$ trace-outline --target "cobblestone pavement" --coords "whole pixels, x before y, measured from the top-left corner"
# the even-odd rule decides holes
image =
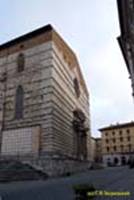
[[[33,181],[10,183],[0,184],[0,196],[1,196],[0,200],[61,200],[74,200],[75,198],[72,186],[79,184],[87,183],[89,184],[93,184],[97,190],[114,191],[130,191],[131,194],[130,197],[98,197],[94,199],[103,199],[110,200],[108,199],[130,200],[128,199],[134,200],[134,169],[128,169],[128,167],[117,167],[115,168],[111,168],[99,170],[93,170],[75,175],[66,178],[50,179],[46,181]]]

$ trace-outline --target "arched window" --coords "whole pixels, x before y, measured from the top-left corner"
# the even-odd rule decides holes
[[[23,113],[24,99],[24,92],[22,86],[18,86],[16,93],[16,97],[15,112],[15,117],[16,119],[20,119],[23,118]]]
[[[18,55],[17,62],[17,70],[18,72],[22,72],[24,70],[25,62],[25,58],[23,53],[21,53]]]
[[[77,98],[79,98],[80,94],[79,82],[78,82],[77,78],[74,78],[74,82],[73,80],[74,84],[74,87]]]

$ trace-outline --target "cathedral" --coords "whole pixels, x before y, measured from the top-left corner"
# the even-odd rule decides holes
[[[90,164],[90,125],[89,102],[89,95],[76,55],[50,24],[0,45],[0,159],[13,159],[28,163],[35,167],[43,170],[51,176],[55,176],[71,172],[82,170]]]

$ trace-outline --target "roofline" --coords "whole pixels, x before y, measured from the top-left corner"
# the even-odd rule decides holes
[[[92,139],[96,141],[97,140],[101,140],[101,137],[96,137],[98,138],[91,136],[91,140]]]
[[[110,130],[120,128],[130,127],[134,126],[134,121],[126,123],[118,124],[117,124],[109,126],[108,126],[97,130],[101,131]]]
[[[98,140],[101,140],[101,137],[99,137],[94,139],[97,141]]]
[[[58,36],[59,40],[60,39],[70,52],[72,54],[73,58],[77,64],[78,69],[83,83],[84,85],[85,91],[86,89],[86,93],[89,97],[89,93],[87,87],[87,86],[84,79],[83,74],[79,65],[79,63],[77,57],[74,52],[71,48],[63,39],[57,32],[53,27],[51,24],[47,24],[49,25],[46,25],[40,28],[25,34],[21,36],[11,40],[7,42],[0,45],[0,51],[5,50],[7,48],[9,48],[17,44],[33,38],[34,37],[35,37],[44,33],[52,31],[52,38],[54,33]]]
[[[94,140],[96,139],[92,136],[91,135],[91,139],[95,139]]]
[[[127,23],[126,19],[125,15],[126,16],[128,11],[127,8],[127,3],[129,3],[125,0],[117,0],[118,13],[119,21],[120,28],[121,32],[121,35],[118,37],[117,38],[120,48],[126,64],[128,71],[130,74],[129,63],[127,58],[127,54],[125,46],[125,41],[127,40],[128,34]]]
[[[117,37],[117,38],[119,45],[120,48],[124,58],[127,68],[130,74],[129,63],[127,59],[125,50],[123,46],[123,40],[121,36]]]
[[[123,16],[122,7],[122,0],[118,0],[116,1],[117,3],[118,12],[119,24],[121,32],[123,32],[123,25],[122,20]]]
[[[47,25],[42,27],[31,32],[25,34],[21,36],[9,41],[5,43],[0,45],[0,51],[12,46],[18,44],[16,43],[22,42],[28,39],[30,39],[43,33],[46,32],[54,30],[54,28],[49,24]]]
[[[129,3],[125,0],[117,0],[118,15],[119,20],[119,24],[121,32],[121,35],[126,35],[127,31],[128,31],[127,28],[127,24],[126,17],[124,16],[126,16],[128,11],[127,10],[127,3]]]

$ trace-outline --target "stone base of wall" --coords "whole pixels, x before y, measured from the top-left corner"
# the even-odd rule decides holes
[[[48,174],[51,177],[56,177],[64,175],[68,175],[68,174],[81,172],[86,170],[90,168],[92,162],[84,160],[79,160],[72,158],[70,158],[66,156],[47,153],[43,154],[45,155],[35,155],[11,156],[0,156],[0,160],[16,160],[20,161],[24,163],[27,163],[31,165],[37,169],[41,170]]]

